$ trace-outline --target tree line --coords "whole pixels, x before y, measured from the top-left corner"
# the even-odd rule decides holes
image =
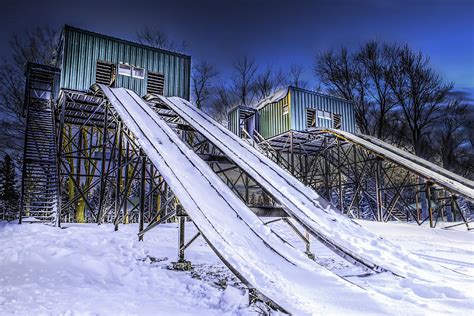
[[[343,98],[353,102],[358,130],[364,134],[371,135],[414,153],[418,156],[434,162],[465,177],[472,179],[474,174],[474,106],[453,93],[454,83],[445,83],[439,74],[431,67],[429,58],[421,52],[416,52],[406,45],[370,41],[350,52],[346,47],[324,51],[316,55],[312,71],[319,84],[312,88],[302,78],[304,67],[293,65],[288,73],[270,67],[259,69],[253,60],[248,57],[237,57],[234,62],[232,75],[227,79],[212,80],[219,77],[217,71],[204,61],[195,65],[192,75],[193,97],[197,106],[207,111],[218,120],[225,123],[227,111],[235,105],[253,106],[280,88],[291,85]],[[196,91],[205,91],[203,99]]]
[[[258,65],[251,56],[236,56],[232,63],[230,74],[224,75],[212,64],[204,60],[193,61],[191,80],[191,101],[222,123],[226,123],[228,110],[237,105],[254,106],[260,101],[288,85],[309,89],[348,99],[354,103],[357,124],[361,133],[372,135],[406,149],[422,157],[435,162],[450,170],[469,178],[473,177],[474,155],[473,151],[474,117],[472,106],[453,94],[454,83],[446,83],[431,66],[428,56],[414,51],[406,45],[370,41],[354,50],[342,47],[321,52],[314,57],[312,70],[299,65],[291,65],[287,70],[268,65]],[[33,62],[54,65],[56,61],[59,33],[47,27],[39,27],[10,38],[11,55],[3,59],[0,67],[0,109],[3,114],[0,121],[3,126],[0,136],[0,151],[11,156],[20,165],[24,125],[23,100],[25,82],[24,73],[26,62]],[[136,41],[150,46],[182,52],[186,52],[188,43],[173,41],[157,28],[146,27],[136,33]],[[313,87],[305,78],[312,74],[317,84]]]
[[[446,83],[431,66],[428,57],[422,53],[413,51],[409,46],[370,41],[351,53],[345,46],[337,50],[330,50],[317,55],[315,62],[315,73],[328,92],[354,102],[357,124],[361,133],[372,135],[406,149],[425,159],[433,161],[448,169],[472,179],[474,169],[473,134],[474,126],[472,106],[453,94],[454,83]]]
[[[9,155],[5,155],[3,161],[0,161],[0,220],[11,220],[17,217],[20,201],[19,184],[17,180],[16,169],[15,164],[13,160]]]

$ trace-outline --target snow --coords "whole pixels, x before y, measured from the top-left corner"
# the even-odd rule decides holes
[[[246,305],[248,287],[252,287],[285,309],[295,314],[399,314],[409,312],[418,316],[428,312],[464,314],[474,308],[474,302],[470,285],[473,279],[472,267],[466,265],[460,273],[422,259],[366,230],[318,201],[318,195],[311,204],[306,204],[313,191],[304,189],[299,192],[292,190],[299,185],[289,178],[291,186],[280,186],[269,191],[278,196],[284,192],[296,207],[299,216],[309,218],[332,239],[358,253],[361,258],[365,256],[393,267],[404,277],[397,277],[388,272],[369,277],[351,276],[363,272],[345,264],[341,258],[320,255],[322,247],[315,245],[318,258],[315,262],[307,258],[287,229],[277,225],[265,226],[199,157],[185,145],[167,124],[133,92],[101,86],[114,108],[134,135],[142,148],[179,199],[201,234],[198,244],[193,244],[186,255],[199,266],[190,273],[169,271],[165,268],[175,257],[174,224],[162,225],[146,235],[143,244],[136,241],[136,225],[122,226],[120,232],[113,232],[112,226],[72,225],[63,230],[41,225],[24,225],[0,224],[0,238],[5,243],[1,250],[0,306],[2,314],[165,314],[244,314],[253,312]],[[250,150],[241,154],[258,166],[259,162]],[[264,177],[257,175],[259,181],[273,181],[272,176],[262,167]],[[283,243],[273,231],[290,239],[291,244]],[[222,263],[238,276],[242,283],[232,276]],[[190,226],[188,236],[197,232]],[[227,137],[223,133],[216,130],[216,135]],[[228,285],[222,290],[219,284]]]
[[[388,241],[365,229],[340,213],[313,190],[305,186],[290,174],[254,148],[226,129],[213,121],[210,117],[200,111],[187,101],[177,97],[168,98],[160,97],[163,101],[212,142],[245,171],[280,202],[292,216],[302,223],[311,233],[322,236],[338,247],[344,249],[347,254],[370,264],[377,265],[400,276],[415,278],[442,292],[446,291],[445,287],[438,288],[432,283],[437,282],[443,283],[446,279],[455,279],[460,283],[464,283],[463,277],[452,271],[408,252],[403,248]],[[473,297],[472,292],[466,291],[461,294],[455,287],[452,292],[464,297]],[[437,276],[436,281],[432,280],[433,275]]]
[[[284,87],[277,90],[276,92],[260,101],[254,106],[256,109],[260,109],[270,103],[274,103],[279,101],[285,97],[288,93],[289,89],[288,87]]]
[[[449,314],[472,315],[472,298],[465,297],[462,293],[472,291],[472,276],[474,276],[474,235],[462,228],[458,231],[454,230],[432,229],[428,225],[420,226],[414,223],[407,223],[393,222],[385,223],[366,221],[356,221],[361,225],[395,244],[403,245],[405,249],[419,256],[440,264],[462,275],[464,282],[460,283],[453,279],[435,282],[428,284],[415,278],[395,278],[387,273],[382,273],[368,277],[358,277],[362,272],[345,262],[318,242],[312,243],[312,250],[317,256],[316,261],[326,266],[334,272],[359,285],[385,295],[395,300],[397,299],[409,301],[423,308],[427,308],[426,314]],[[293,236],[291,232],[285,231],[281,221],[270,225],[276,231],[286,239],[292,240],[293,245],[304,250],[304,244]],[[414,309],[402,314],[415,314]],[[435,273],[432,277],[433,281],[438,277]]]
[[[138,229],[137,225],[121,226],[119,232],[113,232],[113,225],[66,225],[66,229],[59,229],[39,224],[19,225],[0,223],[0,239],[2,243],[0,253],[0,315],[22,315],[145,315],[194,315],[198,314],[219,315],[225,312],[233,312],[240,313],[241,303],[245,298],[245,293],[233,292],[231,285],[224,291],[212,282],[203,282],[187,273],[181,273],[166,269],[176,257],[177,231],[175,224],[162,225],[159,229],[146,234],[144,242],[138,242],[136,234]],[[189,259],[210,269],[222,265],[200,238],[187,253]],[[232,277],[228,271],[226,277]],[[250,313],[243,310],[242,314]]]
[[[64,230],[40,224],[19,225],[11,223],[0,222],[0,315],[247,315],[257,315],[260,310],[254,306],[248,306],[247,294],[243,286],[222,263],[200,236],[186,251],[186,259],[193,263],[194,269],[189,272],[178,272],[167,269],[171,262],[177,260],[177,224],[163,224],[146,234],[143,242],[139,242],[137,236],[138,228],[137,224],[121,225],[118,232],[113,232],[113,225],[77,224],[66,224]],[[408,249],[464,273],[474,274],[474,263],[473,234],[465,231],[433,229],[408,224],[392,223],[358,222],[372,231],[403,245]],[[433,298],[428,287],[412,287],[406,279],[395,279],[382,274],[366,278],[353,277],[351,280],[393,298],[393,306],[388,305],[389,314],[472,315],[472,303],[465,299],[451,300],[445,297]],[[318,255],[317,260],[323,262],[335,272],[342,275],[356,271],[320,244],[312,243],[312,251]],[[280,222],[272,225],[299,249],[304,249],[302,242]],[[369,296],[359,299],[350,314],[368,314],[371,301]],[[189,239],[197,230],[191,223],[187,225],[186,234]],[[404,305],[411,300],[414,307],[399,311],[395,304]],[[473,284],[466,281],[465,287],[470,288]],[[336,297],[335,305],[344,299]]]
[[[100,86],[118,114],[137,139],[141,147],[166,181],[213,250],[239,278],[249,286],[253,287],[284,309],[296,314],[306,314],[316,310],[336,314],[345,313],[353,309],[354,304],[363,299],[371,303],[368,312],[380,314],[389,312],[386,308],[388,298],[382,297],[372,291],[366,291],[340,278],[307,258],[304,254],[281,241],[268,227],[264,226],[258,218],[230,189],[209,166],[184,144],[169,126],[139,97],[133,92],[122,88],[112,89],[105,86]],[[337,297],[347,297],[344,301],[336,303]],[[402,303],[398,308],[406,308]]]

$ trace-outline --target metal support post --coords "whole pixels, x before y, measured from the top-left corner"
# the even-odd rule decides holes
[[[185,234],[185,217],[183,216],[179,216],[178,219],[179,232],[178,245],[179,248],[178,259],[179,262],[183,262],[185,260],[184,257]]]
[[[116,132],[119,133],[118,142],[118,149],[117,165],[118,167],[117,171],[116,184],[115,201],[114,228],[116,232],[118,229],[119,220],[120,212],[120,189],[122,177],[122,165],[121,167],[122,159],[122,124],[123,123],[119,122],[116,127]]]
[[[425,185],[425,198],[426,200],[428,213],[430,226],[432,228],[434,227],[433,216],[433,211],[432,202],[431,191],[432,183],[427,181]]]
[[[456,222],[456,218],[457,204],[457,197],[456,195],[452,195],[451,198],[451,204],[452,220],[454,222]]]
[[[359,186],[359,181],[360,181],[358,172],[357,167],[357,149],[354,145],[352,148],[353,152],[354,173],[354,180],[355,178],[354,185],[355,190],[354,192],[355,196],[354,197],[355,206],[357,210],[356,214],[358,219],[362,218],[361,217],[360,210],[360,204],[358,188]]]
[[[144,221],[145,201],[146,179],[146,157],[144,154],[142,149],[140,149],[140,155],[142,162],[141,168],[140,189],[140,194],[139,221],[139,232],[141,232],[144,228]],[[142,241],[143,239],[143,235],[139,235],[139,240]]]
[[[338,195],[339,201],[339,208],[342,213],[344,213],[343,199],[342,184],[342,180],[341,163],[342,165],[341,158],[341,146],[340,141],[341,140],[337,139],[337,146],[338,164],[338,168],[337,166],[338,172],[338,185],[339,197]]]
[[[290,165],[291,174],[294,175],[295,175],[294,168],[294,163],[293,146],[293,134],[294,133],[290,132],[290,159],[291,167]]]
[[[378,158],[375,163],[376,163],[376,167],[375,188],[376,194],[377,214],[377,221],[381,222],[383,220],[382,207],[381,185],[381,169],[380,171],[381,166],[381,162]]]
[[[124,186],[127,187],[128,183],[132,181],[132,179],[129,179],[129,166],[128,162],[130,161],[130,145],[129,140],[125,139],[126,143],[125,154],[125,164],[126,162],[124,173]],[[128,190],[125,190],[123,197],[124,201],[122,204],[123,204],[123,212],[122,210],[123,215],[122,222],[123,224],[127,224],[129,223],[128,204]]]
[[[108,107],[105,107],[103,123],[102,146],[101,168],[100,173],[101,171],[100,189],[99,204],[99,208],[97,218],[97,223],[100,225],[102,222],[103,213],[105,196],[106,168],[106,162],[107,158],[106,154],[107,148],[107,136],[108,132],[107,128],[108,118]]]
[[[63,138],[63,131],[65,118],[66,104],[64,97],[61,107],[60,117],[58,126],[53,128],[57,128],[57,138],[56,151],[57,151],[56,155],[57,179],[58,183],[57,190],[58,197],[56,226],[61,227],[62,199],[62,194],[61,169],[61,161],[62,157],[61,157]],[[20,219],[21,221],[21,216]]]
[[[172,262],[173,269],[183,271],[189,271],[192,267],[191,262],[185,260],[185,256],[184,254],[185,250],[193,240],[197,238],[197,236],[193,237],[190,242],[186,246],[185,241],[185,232],[186,214],[184,210],[179,203],[176,207],[176,215],[178,218],[178,227],[179,231],[178,240],[178,262]]]

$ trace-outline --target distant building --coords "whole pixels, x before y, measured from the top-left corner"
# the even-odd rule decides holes
[[[291,131],[303,131],[313,128],[330,128],[339,129],[350,132],[355,132],[356,127],[353,103],[347,100],[291,86],[280,90],[273,95],[260,102],[256,108],[252,108],[240,106],[236,107],[229,111],[228,116],[228,127],[231,131],[240,136],[243,128],[250,134],[255,130],[266,139]]]

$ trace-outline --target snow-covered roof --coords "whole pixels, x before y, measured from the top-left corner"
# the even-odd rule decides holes
[[[285,87],[278,90],[273,94],[256,103],[255,107],[257,110],[260,109],[266,105],[270,103],[278,102],[279,101],[285,97],[287,95],[290,88],[291,87]]]

